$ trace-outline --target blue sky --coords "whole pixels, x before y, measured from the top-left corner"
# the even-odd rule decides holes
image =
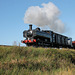
[[[29,28],[28,24],[25,24],[23,20],[24,16],[25,13],[27,9],[31,6],[40,6],[40,8],[42,3],[47,3],[51,2],[55,4],[59,9],[61,13],[60,18],[64,23],[66,25],[67,29],[65,33],[63,34],[66,35],[69,37],[72,37],[73,40],[75,40],[75,32],[74,34],[75,30],[75,0],[0,0],[0,45],[13,45],[14,41],[18,42],[17,43],[17,44],[22,42],[21,41],[23,38],[23,32],[24,30]],[[33,24],[33,28],[36,28],[35,24],[34,26]],[[23,45],[25,44],[20,44]]]

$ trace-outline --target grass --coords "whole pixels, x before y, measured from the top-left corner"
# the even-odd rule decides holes
[[[1,47],[0,45],[0,75],[74,75],[75,73],[75,50],[71,49],[57,49],[47,48],[43,48],[39,47],[41,48],[26,47],[19,47],[15,46],[9,47]]]

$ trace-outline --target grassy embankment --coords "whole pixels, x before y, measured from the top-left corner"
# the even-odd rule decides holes
[[[15,47],[0,47],[0,75],[75,75],[75,50],[65,49],[60,49],[62,50],[58,49],[42,48],[25,47],[19,47],[13,46]]]

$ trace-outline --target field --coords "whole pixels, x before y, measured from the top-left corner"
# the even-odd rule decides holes
[[[0,46],[0,75],[75,75],[75,50],[67,49],[59,49],[47,48],[43,48],[39,47],[41,48],[26,47],[14,46],[8,47]]]

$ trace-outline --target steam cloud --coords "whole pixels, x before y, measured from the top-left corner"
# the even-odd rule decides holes
[[[64,25],[64,24],[59,18],[60,12],[58,8],[51,2],[50,2],[47,4],[43,3],[42,6],[43,7],[36,6],[32,6],[28,8],[25,14],[24,19],[24,23],[27,23],[36,25],[42,27],[47,27],[54,31],[58,32],[63,33],[65,28]]]

